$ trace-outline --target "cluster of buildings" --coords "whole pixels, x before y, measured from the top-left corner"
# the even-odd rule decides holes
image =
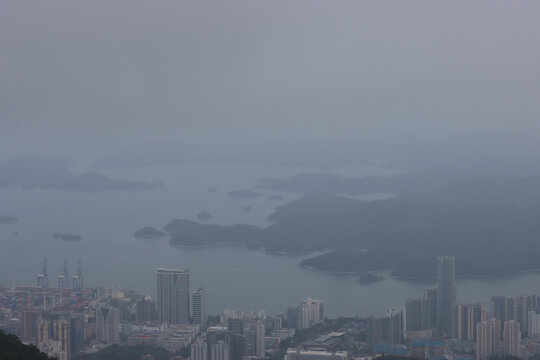
[[[324,301],[307,299],[296,306],[288,308],[288,312],[292,318],[291,327],[287,327],[285,313],[270,317],[263,311],[255,312],[241,312],[226,310],[220,316],[219,323],[208,324],[206,290],[202,287],[191,291],[189,270],[166,269],[161,268],[156,271],[157,297],[141,296],[133,292],[100,288],[84,288],[81,261],[77,263],[76,275],[69,277],[67,258],[58,279],[58,287],[49,287],[46,258],[42,270],[36,277],[37,286],[31,287],[0,288],[0,329],[18,335],[24,342],[34,344],[42,351],[61,360],[70,360],[77,354],[98,351],[112,344],[121,343],[131,345],[145,344],[161,347],[173,353],[190,348],[193,360],[234,360],[263,359],[267,354],[278,351],[280,341],[294,336],[296,329],[304,329],[324,320]]]
[[[540,304],[538,295],[499,296],[493,297],[488,308],[482,303],[458,303],[456,297],[455,272],[455,257],[437,257],[437,283],[436,287],[426,289],[422,298],[408,299],[404,307],[388,308],[384,317],[367,317],[368,342],[375,353],[388,353],[426,357],[448,358],[455,354],[474,354],[476,359],[480,360],[499,355],[507,355],[524,357],[538,353],[540,342]],[[526,337],[527,341],[521,341]]]
[[[70,277],[66,259],[56,287],[49,287],[46,259],[41,273],[37,275],[37,286],[5,288],[0,286],[0,328],[9,333],[16,334],[25,342],[34,344],[42,351],[61,360],[70,360],[77,354],[98,351],[112,344],[120,343],[130,345],[146,344],[161,347],[173,353],[190,353],[191,360],[248,360],[267,359],[278,352],[283,341],[294,337],[297,332],[314,327],[325,320],[325,301],[308,298],[293,306],[289,306],[284,313],[268,316],[264,310],[247,312],[226,310],[208,322],[206,290],[200,287],[191,292],[189,270],[159,268],[156,273],[157,295],[155,299],[128,291],[84,287],[81,260],[77,262],[76,274]],[[455,258],[446,256],[437,258],[437,286],[425,289],[423,297],[408,299],[403,306],[387,308],[384,316],[350,319],[348,324],[325,333],[309,332],[311,337],[285,351],[284,360],[348,360],[360,355],[373,356],[382,354],[403,355],[435,359],[485,359],[498,355],[511,355],[523,358],[540,353],[540,298],[536,295],[494,296],[489,304],[457,302],[455,279]],[[352,344],[356,349],[353,354],[349,352]]]
[[[277,314],[271,318],[263,310],[256,312],[241,312],[226,310],[221,313],[219,325],[207,327],[200,335],[191,346],[191,360],[243,360],[264,359],[278,351],[280,347],[280,342],[294,336],[297,330],[306,329],[324,320],[324,301],[308,298],[297,305],[288,307],[287,314]]]

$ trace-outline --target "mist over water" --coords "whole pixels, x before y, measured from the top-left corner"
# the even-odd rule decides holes
[[[0,327],[22,333],[21,339],[52,352],[64,348],[62,360],[81,350],[93,351],[107,344],[155,343],[184,357],[215,359],[230,352],[229,358],[311,359],[313,350],[348,350],[347,359],[359,359],[380,352],[374,342],[389,342],[387,352],[401,354],[406,343],[412,355],[464,359],[490,346],[493,354],[539,350],[540,320],[538,297],[503,298],[498,311],[490,312],[491,297],[540,293],[540,45],[540,1],[445,1],[271,0],[182,1],[142,0],[87,1],[53,0],[37,2],[2,0],[0,4],[0,285]],[[214,316],[226,309],[245,311],[265,309],[268,314],[282,313],[307,298],[324,300],[324,320],[319,302],[306,301],[288,314],[283,325],[251,319],[241,332],[237,323],[228,335],[206,335],[204,312]],[[161,278],[157,318],[146,300],[95,296],[95,287],[130,290],[157,299],[157,268],[189,269],[190,291],[204,286],[192,302],[193,318],[189,319],[190,298],[185,275],[173,270]],[[67,257],[69,276],[74,275],[80,257],[85,289],[75,280],[71,292],[56,282]],[[276,329],[282,326],[305,329],[278,345]],[[61,310],[70,312],[69,328],[56,321]],[[373,315],[385,317],[366,321],[334,318]],[[47,309],[43,316],[27,316],[30,307]],[[434,286],[437,275],[439,289],[424,300],[424,290]],[[44,275],[36,279],[45,257],[49,282]],[[418,337],[433,337],[434,342],[407,341]],[[41,339],[47,326],[54,338]],[[481,301],[485,306],[455,307]],[[65,334],[60,328],[70,330],[68,352]],[[148,333],[149,320],[160,326]],[[18,284],[32,287],[9,291]],[[501,329],[502,343],[494,335]],[[287,348],[299,350],[286,356]]]
[[[42,190],[0,189],[0,213],[19,217],[19,224],[0,226],[0,283],[7,285],[35,285],[35,276],[41,269],[42,257],[48,257],[50,283],[56,285],[56,275],[60,273],[64,257],[69,258],[69,270],[73,275],[77,257],[82,258],[86,286],[98,286],[130,289],[155,297],[155,272],[158,267],[190,268],[192,289],[203,285],[207,290],[209,313],[216,314],[227,308],[241,310],[257,310],[262,307],[271,313],[285,311],[287,307],[307,297],[326,299],[329,317],[382,314],[387,306],[402,305],[407,298],[422,297],[424,287],[432,286],[432,282],[405,282],[388,277],[383,281],[368,285],[357,284],[357,276],[333,274],[301,268],[297,265],[305,256],[269,255],[260,250],[249,250],[239,245],[225,245],[191,248],[172,246],[167,239],[139,239],[132,236],[133,232],[148,225],[160,228],[173,218],[194,219],[199,212],[208,211],[213,216],[209,223],[225,225],[243,223],[268,226],[266,218],[275,207],[300,197],[297,193],[257,189],[264,196],[250,199],[229,199],[227,191],[251,188],[259,178],[290,176],[306,169],[285,167],[229,166],[179,166],[105,171],[108,176],[138,180],[163,180],[163,187],[147,190],[88,193]],[[487,301],[494,295],[529,292],[534,292],[540,282],[540,274],[532,273],[494,279],[458,281],[458,300],[466,302]],[[341,170],[342,175],[357,176],[378,173],[388,173],[389,169],[359,168]],[[68,242],[52,238],[52,234],[57,232],[81,235],[83,240],[79,242]],[[284,196],[281,201],[272,201],[267,197],[276,194]],[[250,205],[253,209],[249,214],[241,210]],[[207,188],[216,188],[217,193],[208,193]],[[367,195],[362,197],[372,200],[378,196]]]

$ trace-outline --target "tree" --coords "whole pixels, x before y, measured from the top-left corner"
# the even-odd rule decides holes
[[[23,344],[17,336],[5,333],[0,329],[0,360],[53,360],[57,358],[52,358],[45,354],[40,351],[36,346]]]

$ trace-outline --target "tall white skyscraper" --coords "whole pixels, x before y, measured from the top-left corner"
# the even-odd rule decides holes
[[[193,324],[203,324],[207,321],[208,315],[207,317],[206,298],[206,290],[203,288],[199,288],[193,292],[192,299],[192,320]]]
[[[158,317],[160,321],[170,324],[189,324],[190,304],[189,270],[161,269],[157,269],[157,299]]]
[[[519,356],[519,348],[521,340],[521,336],[520,325],[518,321],[513,320],[509,320],[504,322],[503,340],[504,348],[504,355]]]

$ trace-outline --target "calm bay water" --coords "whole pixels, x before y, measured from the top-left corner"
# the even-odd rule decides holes
[[[398,281],[390,278],[372,285],[359,285],[354,276],[337,275],[303,269],[298,266],[303,257],[268,255],[261,251],[250,251],[241,246],[217,246],[201,248],[181,248],[171,246],[166,239],[150,240],[135,239],[132,232],[146,225],[161,227],[174,218],[194,219],[200,211],[207,211],[214,215],[210,223],[219,224],[247,223],[266,226],[266,217],[278,206],[300,196],[292,193],[279,193],[285,198],[281,201],[272,201],[267,198],[279,192],[260,190],[265,196],[253,199],[230,199],[225,195],[228,191],[251,187],[260,177],[287,176],[298,174],[303,169],[257,167],[183,166],[106,172],[108,176],[134,180],[161,181],[164,185],[161,189],[96,193],[72,193],[57,191],[10,189],[0,190],[0,215],[10,215],[19,217],[19,224],[0,226],[0,283],[7,285],[35,285],[35,275],[40,271],[42,258],[48,257],[49,282],[56,285],[56,276],[61,270],[64,256],[69,258],[70,272],[74,272],[77,257],[82,257],[86,285],[131,289],[155,297],[155,270],[159,267],[190,268],[192,289],[203,285],[207,289],[209,311],[215,315],[224,309],[253,310],[264,308],[270,313],[285,311],[287,307],[307,297],[326,299],[327,314],[332,317],[377,314],[383,313],[386,306],[402,306],[407,298],[419,297],[431,283]],[[496,279],[458,281],[458,300],[464,302],[489,301],[492,295],[530,293],[540,293],[540,273],[531,273]],[[52,234],[56,232],[78,234],[84,238],[81,242],[72,243],[53,239]],[[343,175],[361,175],[386,172],[380,169],[341,169]],[[205,191],[210,187],[218,189],[218,193],[212,194]],[[241,210],[250,205],[254,210],[248,214]]]

